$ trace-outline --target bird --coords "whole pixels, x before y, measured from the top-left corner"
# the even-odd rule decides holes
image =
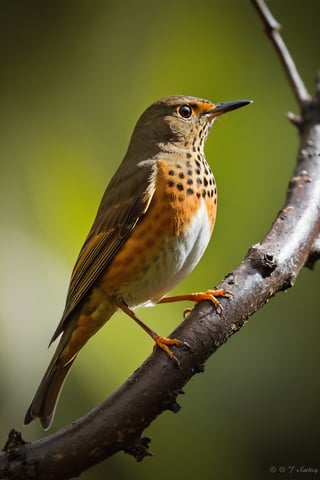
[[[142,327],[153,340],[170,358],[175,358],[171,346],[182,346],[185,342],[180,339],[162,337],[141,321],[134,311],[137,307],[152,306],[156,304],[186,300],[192,301],[196,304],[205,299],[210,300],[218,310],[222,309],[217,297],[230,294],[224,290],[217,290],[166,297],[167,293],[183,280],[196,266],[209,243],[216,219],[217,199],[216,181],[204,153],[204,146],[209,132],[217,117],[227,112],[248,105],[252,101],[244,100],[217,103],[191,96],[175,95],[162,98],[149,106],[139,118],[134,129],[125,155],[105,191],[92,226],[77,259],[72,273],[63,314],[50,342],[49,346],[60,337],[58,345],[25,416],[24,423],[28,424],[37,417],[46,431],[52,424],[58,400],[66,377],[79,352],[86,343],[110,318],[118,310],[123,311]]]

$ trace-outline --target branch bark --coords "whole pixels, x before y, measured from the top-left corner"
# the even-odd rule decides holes
[[[25,443],[18,432],[10,432],[8,441],[0,457],[0,479],[22,478],[27,479],[67,479],[76,476],[93,465],[121,450],[130,453],[140,460],[148,454],[149,439],[141,436],[145,428],[164,410],[178,411],[179,407],[176,398],[190,378],[204,368],[205,361],[240,328],[247,319],[278,292],[292,287],[301,268],[306,265],[312,267],[320,254],[320,76],[317,77],[315,99],[309,95],[280,36],[278,25],[262,0],[254,0],[253,3],[257,9],[282,61],[292,89],[301,109],[300,118],[294,117],[294,122],[299,129],[300,143],[295,170],[289,184],[286,201],[267,236],[259,243],[251,247],[247,255],[238,267],[224,279],[218,287],[233,291],[234,299],[221,299],[224,309],[222,315],[218,315],[210,302],[203,302],[197,306],[183,323],[171,335],[186,341],[191,348],[176,348],[174,352],[179,364],[170,360],[162,351],[156,350],[130,378],[109,398],[74,423],[50,436],[31,443]]]

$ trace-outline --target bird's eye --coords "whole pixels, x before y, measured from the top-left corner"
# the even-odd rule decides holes
[[[192,108],[188,105],[184,105],[180,106],[178,111],[181,116],[181,117],[186,118],[190,118],[192,114]]]

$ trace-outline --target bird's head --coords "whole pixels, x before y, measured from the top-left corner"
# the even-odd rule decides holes
[[[141,145],[142,141],[144,145],[157,146],[162,150],[168,148],[169,150],[175,146],[179,148],[188,149],[202,149],[210,129],[217,117],[227,112],[242,107],[252,102],[245,100],[239,100],[216,104],[207,100],[189,96],[168,96],[157,101],[146,109],[139,119],[134,130],[131,141],[133,145]]]

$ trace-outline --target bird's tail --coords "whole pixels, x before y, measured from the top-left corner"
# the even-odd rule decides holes
[[[76,310],[68,321],[59,325],[50,343],[51,344],[62,331],[62,335],[52,359],[35,394],[34,398],[25,416],[24,423],[25,425],[31,422],[34,418],[39,418],[42,425],[45,430],[51,426],[55,411],[62,387],[72,365],[81,349],[95,332],[101,327],[114,311],[114,309],[101,321],[93,320],[89,315],[79,314]]]
[[[115,307],[110,304],[110,309],[105,309],[101,318],[92,318],[89,314],[80,313],[77,309],[67,318],[63,318],[54,334],[50,344],[62,333],[60,340],[52,359],[35,394],[34,398],[26,413],[24,421],[25,425],[31,422],[34,418],[39,418],[44,429],[46,430],[51,426],[55,411],[62,387],[72,365],[81,349],[94,334],[102,327],[115,311]]]
[[[29,424],[34,418],[39,418],[43,428],[46,430],[51,426],[53,419],[56,407],[64,382],[77,355],[76,355],[67,363],[63,362],[64,358],[62,355],[63,348],[65,344],[63,336],[62,336],[55,353],[36,392],[32,402],[25,415],[24,424]]]

